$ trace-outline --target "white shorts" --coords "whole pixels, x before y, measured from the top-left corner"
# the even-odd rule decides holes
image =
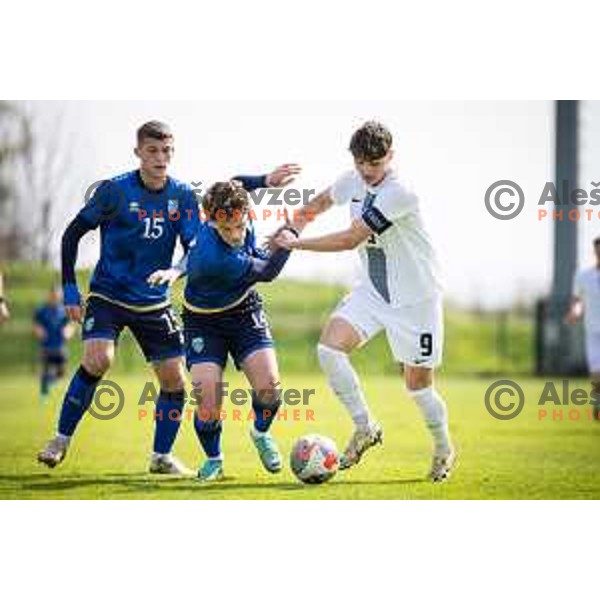
[[[586,331],[585,337],[586,357],[589,373],[600,373],[600,331]]]
[[[405,307],[393,307],[367,288],[359,287],[354,290],[341,301],[332,316],[341,318],[354,326],[364,344],[384,329],[393,356],[397,361],[412,366],[434,367],[441,364],[444,332],[443,323],[443,308],[441,296],[414,305]]]

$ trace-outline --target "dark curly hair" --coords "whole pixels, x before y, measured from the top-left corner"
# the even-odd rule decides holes
[[[224,182],[217,182],[210,187],[203,198],[203,209],[208,215],[211,220],[225,220],[237,216],[238,218],[244,215],[248,212],[250,204],[250,198],[248,193],[243,187],[241,183],[235,180]]]
[[[355,131],[350,142],[350,150],[354,158],[357,159],[369,161],[381,159],[388,153],[392,145],[392,135],[385,125],[375,121],[368,121]]]

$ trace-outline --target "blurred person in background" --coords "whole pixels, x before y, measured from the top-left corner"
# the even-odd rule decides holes
[[[574,289],[569,308],[564,321],[569,324],[574,324],[583,317],[585,336],[586,359],[591,380],[593,402],[593,415],[595,420],[600,420],[600,409],[599,405],[600,395],[600,237],[596,237],[593,243],[595,258],[595,265],[584,269],[578,272],[575,278]]]
[[[54,285],[49,292],[46,302],[36,309],[33,320],[33,329],[34,335],[40,344],[41,373],[40,380],[40,400],[43,404],[47,403],[52,386],[56,381],[64,376],[67,359],[66,341],[73,336],[75,329],[69,320],[64,309],[62,291],[60,287]]]
[[[10,318],[10,314],[5,296],[4,295],[4,291],[3,276],[0,271],[0,324],[4,323]]]

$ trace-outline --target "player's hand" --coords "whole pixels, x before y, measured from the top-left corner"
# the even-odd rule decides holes
[[[148,277],[147,282],[152,286],[168,285],[169,286],[173,285],[181,275],[181,270],[174,268],[163,270],[158,270],[153,273]]]
[[[273,240],[273,244],[277,247],[282,248],[289,250],[292,250],[298,246],[299,241],[297,235],[288,229],[282,229]]]
[[[284,164],[278,167],[266,176],[266,183],[268,187],[285,187],[294,181],[296,176],[301,173],[301,168],[298,164],[292,163]]]
[[[7,305],[5,301],[1,302],[0,303],[0,324],[4,323],[10,319],[10,312]]]
[[[80,305],[65,305],[65,312],[70,321],[81,323],[83,319],[83,307]]]
[[[276,242],[279,235],[283,232],[291,233],[293,238],[297,238],[299,234],[294,228],[287,209],[284,210],[285,223],[268,236],[267,237],[265,242],[264,247],[271,252],[279,248],[284,247]]]
[[[272,233],[266,237],[265,244],[264,242],[263,247],[270,252],[272,252],[278,248],[277,243],[276,245],[275,240],[280,233],[284,230],[286,226],[282,225]]]

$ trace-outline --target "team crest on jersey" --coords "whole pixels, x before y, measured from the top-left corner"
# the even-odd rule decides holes
[[[180,202],[176,199],[169,199],[168,202],[168,213],[178,211],[179,203]]]
[[[205,345],[204,340],[202,337],[197,337],[192,340],[192,348],[195,353],[198,354],[202,353],[203,350]]]
[[[91,331],[94,325],[95,321],[94,317],[91,317],[87,319],[84,324],[84,330],[87,332]]]

